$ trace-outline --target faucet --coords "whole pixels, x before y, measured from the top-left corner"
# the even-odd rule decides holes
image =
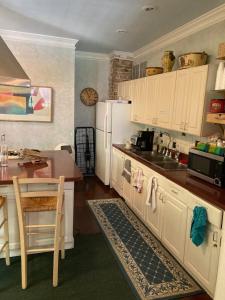
[[[171,142],[171,137],[169,133],[167,132],[163,132],[162,135],[164,135],[168,136],[169,140],[169,141],[167,146],[168,150]]]

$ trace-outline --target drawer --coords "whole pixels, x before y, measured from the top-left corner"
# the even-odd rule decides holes
[[[161,178],[160,176],[159,183],[161,187],[162,185],[162,187],[166,192],[174,197],[179,200],[186,205],[189,206],[188,191],[184,189],[180,186],[170,181],[164,177],[165,178]]]

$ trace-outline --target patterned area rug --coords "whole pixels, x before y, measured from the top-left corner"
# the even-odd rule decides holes
[[[150,232],[134,214],[121,199],[108,199],[106,200],[89,200],[88,203],[104,233],[129,279],[136,290],[140,298],[145,300],[154,299],[173,299],[200,293],[203,291],[197,284],[187,273],[162,245]]]

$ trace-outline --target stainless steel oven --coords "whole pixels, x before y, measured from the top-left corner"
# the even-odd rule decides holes
[[[214,184],[218,186],[223,187],[225,186],[225,168],[224,157],[209,153],[197,150],[198,149],[190,149],[189,153],[188,166],[188,173],[195,176],[200,178],[210,183]]]

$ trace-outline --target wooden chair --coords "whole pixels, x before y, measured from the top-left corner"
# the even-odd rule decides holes
[[[59,250],[61,247],[61,257],[63,260],[65,256],[64,243],[64,215],[63,211],[64,191],[64,177],[60,175],[59,179],[51,178],[43,178],[21,179],[13,176],[13,181],[16,199],[20,235],[21,261],[22,290],[27,288],[27,255],[36,253],[54,251],[53,266],[53,285],[55,288],[58,284],[58,270]],[[53,229],[54,237],[54,243],[53,247],[31,248],[28,244],[27,236],[30,234],[34,235],[37,234],[41,234],[41,232],[31,232],[36,229],[43,230],[49,229],[47,230]],[[25,221],[25,215],[29,212],[42,212],[45,211],[56,211],[55,224],[27,225]],[[21,192],[21,185],[32,185],[45,184],[54,184],[57,186],[57,190],[45,190],[31,191]]]
[[[4,252],[5,254],[6,265],[10,265],[10,260],[9,243],[9,239],[8,222],[8,214],[6,197],[2,196],[0,196],[0,209],[2,209],[3,213],[3,219],[4,220],[0,221],[0,230],[3,226],[4,234],[4,239],[3,244],[0,249],[0,253]]]

